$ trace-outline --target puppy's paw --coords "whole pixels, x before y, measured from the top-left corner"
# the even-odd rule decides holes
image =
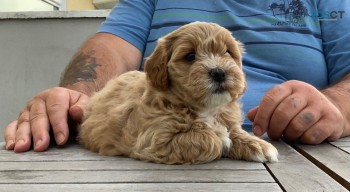
[[[253,137],[249,136],[241,140],[242,139],[233,140],[233,144],[230,149],[229,156],[229,158],[234,159],[240,159],[250,161],[265,162],[269,162],[273,163],[278,161],[278,152],[276,148],[271,144],[259,138],[253,136]]]
[[[273,163],[278,162],[278,152],[276,148],[271,144],[263,140],[262,140],[258,142],[259,147],[257,147],[257,151],[253,150],[251,154],[251,160],[259,162],[269,162]]]

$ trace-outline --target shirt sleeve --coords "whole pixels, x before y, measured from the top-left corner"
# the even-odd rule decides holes
[[[113,9],[105,21],[101,25],[98,32],[104,32],[113,34],[127,41],[143,52],[145,48],[150,29],[152,19],[154,11],[155,3],[153,0],[121,0]]]
[[[320,22],[322,33],[323,47],[325,58],[327,62],[329,84],[333,83],[339,80],[348,73],[350,73],[350,19],[350,0],[320,0],[318,6],[318,12],[317,14]]]

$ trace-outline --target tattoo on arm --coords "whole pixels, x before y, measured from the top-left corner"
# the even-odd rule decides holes
[[[89,82],[94,82],[94,81],[97,77],[96,68],[102,65],[100,65],[96,63],[96,58],[92,55],[95,55],[93,51],[87,53],[81,52],[75,56],[67,67],[61,78],[60,85],[61,86],[73,85],[73,84],[84,81]]]

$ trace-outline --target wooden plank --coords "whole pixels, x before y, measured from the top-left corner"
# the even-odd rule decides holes
[[[82,160],[80,161],[93,160],[99,161],[110,160],[115,157],[110,157],[102,156],[85,149],[81,145],[73,144],[75,145],[70,145],[63,147],[50,147],[47,151],[43,152],[35,152],[31,151],[20,153],[14,153],[13,151],[9,151],[2,149],[0,153],[0,161],[10,161],[14,162],[27,161],[67,161]],[[127,158],[121,158],[118,160],[130,160]]]
[[[310,191],[347,191],[345,188],[335,181],[328,175],[312,163],[305,158],[290,146],[282,142],[272,142],[273,145],[278,149],[279,153],[279,162],[273,164],[267,163],[266,165],[271,172],[278,181],[285,191],[291,192]]]
[[[337,147],[350,147],[350,141],[337,141],[335,142],[331,142],[329,143]]]
[[[341,147],[341,149],[350,154],[350,147]]]
[[[340,183],[350,191],[350,154],[328,143],[324,143],[320,145],[296,145],[300,150],[306,154],[303,154],[307,157],[323,170],[326,172]]]
[[[221,183],[234,183],[238,182],[243,183],[273,183],[275,182],[266,170],[188,170],[151,170],[147,171],[0,171],[0,183],[3,184],[26,183],[42,184],[49,183],[67,183],[65,184],[74,183],[78,184],[80,183],[84,184],[91,183],[174,183]]]
[[[350,137],[345,137],[347,138],[343,138],[339,140],[332,142],[330,142],[330,144],[336,147],[337,147],[342,150],[350,154],[350,139],[349,139]]]
[[[338,141],[331,142],[329,142],[333,145],[343,149],[345,146],[346,148],[350,147],[350,137],[345,137],[343,138],[336,140]]]
[[[108,157],[93,153],[85,149],[78,145],[70,145],[63,149],[55,147],[50,148],[48,151],[39,153],[31,151],[23,153],[16,153],[2,149],[0,151],[0,161],[1,163],[0,170],[56,170],[136,170],[140,169],[145,170],[163,170],[176,169],[180,170],[197,169],[235,170],[238,169],[243,170],[247,169],[256,170],[266,170],[262,163],[232,160],[224,158],[219,160],[204,164],[196,165],[170,165],[158,164],[140,161],[125,157]]]
[[[341,142],[350,141],[350,136],[342,138],[341,138],[336,141],[343,141]]]
[[[105,157],[90,152],[77,145],[62,148],[50,148],[46,153],[36,153],[32,151],[19,154],[13,153],[12,151],[0,150],[0,159],[1,163],[0,170],[0,191],[6,190],[17,191],[26,190],[30,189],[34,191],[114,191],[118,190],[127,191],[170,191],[168,190],[194,191],[281,191],[281,189],[266,170],[263,164],[243,161],[235,161],[227,159],[223,159],[206,164],[194,165],[164,165],[144,162],[122,157]]]
[[[109,165],[109,169],[176,169],[252,169],[265,169],[262,163],[242,161],[226,159],[225,158],[205,164],[195,165],[164,165],[139,161],[126,157],[110,157],[104,156],[91,152],[79,145],[73,144],[74,145],[69,145],[63,148],[53,147],[49,148],[48,151],[39,153],[31,151],[23,153],[15,153],[12,151],[8,151],[4,149],[0,149],[0,161],[2,165],[0,170],[35,170],[39,167],[44,168],[41,170],[60,170],[64,169],[68,170],[69,168],[73,170],[86,170],[86,168],[94,166],[98,170],[105,170]],[[66,161],[76,161],[69,163],[62,163]],[[43,163],[45,162],[57,162],[55,163]],[[101,163],[92,162],[94,161],[97,161]],[[100,161],[107,161],[104,163]],[[39,162],[41,163],[34,163]]]
[[[45,171],[43,170],[51,171],[55,170],[60,171],[85,171],[90,170],[94,171],[101,170],[99,171],[110,170],[145,170],[143,171],[152,170],[212,170],[210,169],[219,170],[265,170],[263,163],[258,163],[242,161],[235,161],[228,159],[223,159],[204,164],[194,165],[168,165],[151,163],[139,161],[131,159],[127,161],[118,161],[119,157],[116,157],[115,160],[105,161],[56,161],[48,162],[46,161],[42,162],[38,161],[34,162],[1,162],[0,171],[13,171],[17,170],[28,171]]]
[[[37,192],[77,192],[81,191],[88,192],[92,192],[101,191],[106,192],[125,191],[136,192],[134,191],[149,192],[155,192],[153,191],[162,192],[175,191],[188,192],[199,191],[197,192],[206,191],[229,192],[241,192],[245,191],[254,192],[278,192],[282,191],[276,183],[145,183],[141,184],[137,183],[138,184],[0,184],[0,191],[7,191],[11,188],[11,191],[22,192],[34,191]]]

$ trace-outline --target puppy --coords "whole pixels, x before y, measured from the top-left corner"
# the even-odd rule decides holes
[[[267,142],[244,131],[241,127],[242,119],[241,106],[237,101],[243,93],[246,87],[245,77],[242,71],[242,48],[240,43],[234,39],[229,31],[217,24],[201,22],[195,22],[183,26],[159,40],[156,49],[145,62],[145,72],[132,71],[110,80],[102,90],[94,95],[87,105],[79,132],[78,140],[86,148],[104,155],[112,156],[121,155],[152,162],[170,164],[195,164],[209,162],[224,156],[234,159],[263,162],[276,162],[278,154],[276,148]]]

